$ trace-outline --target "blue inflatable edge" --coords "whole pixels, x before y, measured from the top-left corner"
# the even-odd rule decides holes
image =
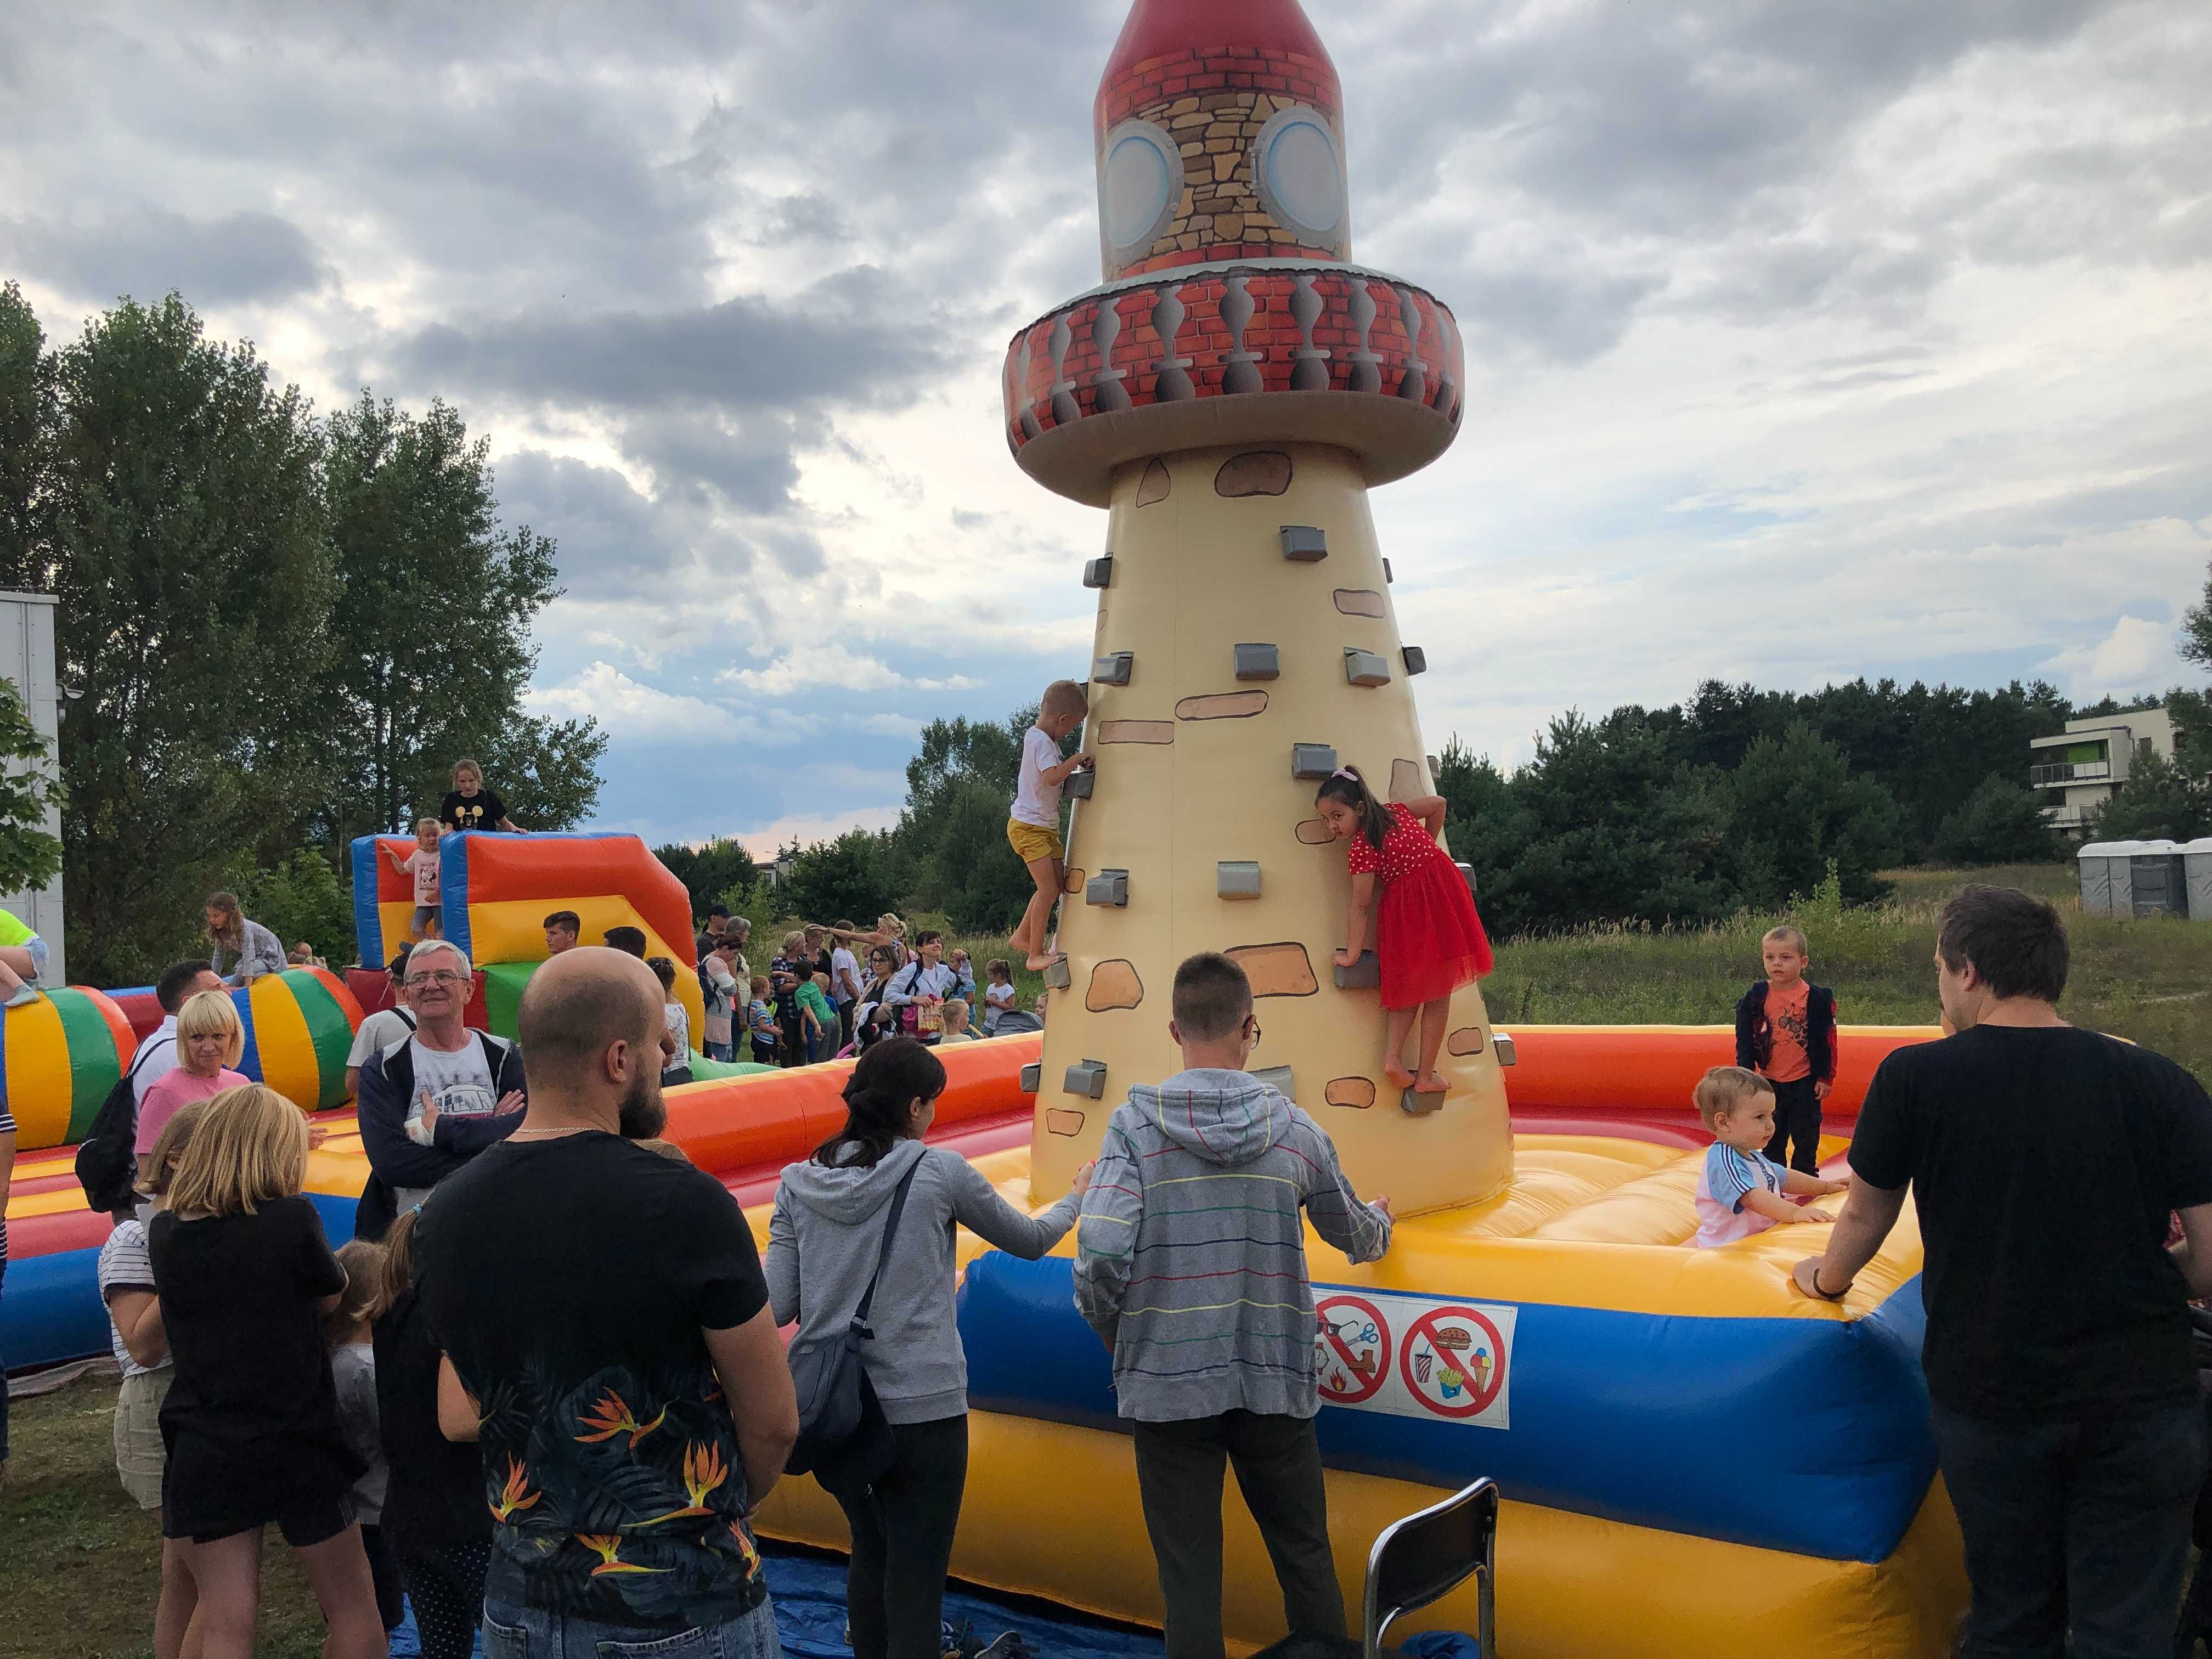
[[[1880,1562],[1892,1553],[1924,1499],[1936,1465],[1919,1353],[1925,1320],[1917,1275],[1861,1320],[1660,1316],[1481,1298],[1516,1309],[1507,1431],[1323,1405],[1317,1421],[1324,1461],[1331,1467],[1450,1489],[1489,1475],[1511,1499],[1642,1526],[1826,1559]],[[1116,1411],[1109,1355],[1073,1304],[1072,1263],[1064,1257],[1030,1262],[990,1251],[968,1267],[957,1305],[975,1407],[1123,1432]]]
[[[0,1364],[11,1371],[31,1369],[108,1352],[111,1329],[96,1279],[99,1251],[96,1246],[9,1261],[0,1291]],[[354,1198],[309,1193],[333,1246],[354,1235],[356,1201]]]
[[[386,963],[390,954],[384,949],[381,919],[378,901],[379,879],[377,844],[380,838],[373,835],[356,837],[350,844],[353,903],[360,962],[364,967]]]
[[[471,965],[476,964],[469,919],[467,832],[448,832],[441,838],[441,913],[444,937],[469,956]]]

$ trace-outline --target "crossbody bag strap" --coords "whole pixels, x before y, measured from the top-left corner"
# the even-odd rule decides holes
[[[922,1160],[918,1156],[898,1182],[890,1206],[875,1273],[855,1312],[854,1323],[866,1327],[877,1287],[891,1253],[896,1231],[910,1186]]]

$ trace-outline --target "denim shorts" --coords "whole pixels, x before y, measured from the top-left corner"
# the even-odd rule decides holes
[[[483,1605],[483,1659],[782,1659],[772,1602],[765,1599],[754,1611],[728,1622],[671,1633],[603,1624],[538,1608],[522,1608],[488,1600]]]
[[[43,981],[48,967],[50,947],[42,938],[34,933],[21,946],[29,955],[33,965],[33,980]]]

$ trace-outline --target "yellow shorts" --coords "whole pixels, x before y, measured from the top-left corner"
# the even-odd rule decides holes
[[[1042,859],[1060,859],[1065,854],[1063,842],[1056,828],[1033,825],[1011,817],[1007,826],[1007,840],[1024,865]]]

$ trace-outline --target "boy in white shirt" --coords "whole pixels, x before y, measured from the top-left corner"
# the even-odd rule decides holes
[[[1036,887],[1020,923],[1009,939],[1010,948],[1024,952],[1030,970],[1042,970],[1056,958],[1048,938],[1052,912],[1065,882],[1064,847],[1059,831],[1061,786],[1068,776],[1093,764],[1088,751],[1061,761],[1058,745],[1087,715],[1087,693],[1073,681],[1060,680],[1046,688],[1036,721],[1024,738],[1017,793],[1011,807],[1007,839],[1030,872]]]

